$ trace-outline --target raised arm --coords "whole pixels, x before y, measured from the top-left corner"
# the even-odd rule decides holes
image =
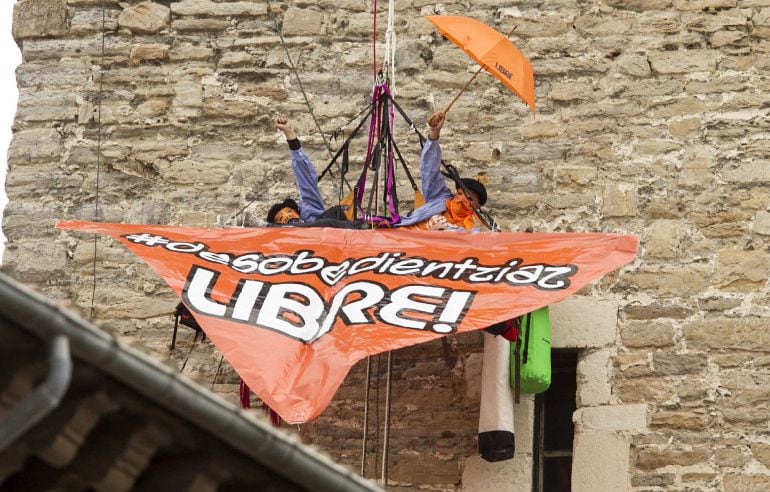
[[[318,180],[316,171],[311,161],[304,151],[292,127],[284,115],[278,115],[274,120],[275,126],[285,134],[292,156],[291,163],[300,197],[300,217],[305,222],[314,221],[324,213],[324,205],[317,184]]]
[[[452,197],[452,193],[447,186],[443,176],[440,171],[441,159],[441,151],[439,143],[440,133],[445,120],[445,115],[440,112],[431,116],[429,120],[430,131],[429,132],[429,137],[422,150],[420,165],[420,171],[422,192],[425,199],[426,203],[436,199]]]

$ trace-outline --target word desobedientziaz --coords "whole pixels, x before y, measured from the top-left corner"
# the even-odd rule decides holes
[[[256,274],[264,276],[279,275],[317,275],[326,285],[333,286],[345,278],[364,273],[373,275],[410,276],[420,278],[432,278],[465,282],[470,284],[487,283],[491,284],[504,283],[516,286],[530,285],[543,290],[556,290],[568,288],[571,278],[578,270],[577,265],[550,265],[538,263],[524,265],[522,258],[513,258],[497,265],[482,265],[477,258],[469,257],[459,261],[438,261],[407,255],[402,252],[384,252],[374,256],[351,258],[335,263],[315,254],[313,250],[299,250],[290,254],[265,254],[257,251],[238,255],[225,252],[212,252],[206,244],[174,241],[153,234],[143,233],[123,235],[128,241],[150,247],[161,247],[171,252],[192,254],[209,263],[223,265],[243,274]]]

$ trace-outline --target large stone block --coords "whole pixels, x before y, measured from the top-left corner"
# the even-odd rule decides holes
[[[654,373],[663,376],[703,373],[706,369],[708,360],[706,354],[700,353],[694,353],[686,354],[671,352],[654,352],[652,355]]]
[[[68,33],[66,0],[21,0],[14,5],[12,34],[15,38],[21,39],[62,35]]]
[[[713,33],[727,27],[742,27],[748,25],[752,14],[752,9],[732,9],[719,12],[715,15],[711,13],[702,13],[695,16],[687,23],[687,29],[694,31]]]
[[[674,258],[680,255],[679,249],[682,231],[681,221],[664,219],[655,221],[651,224],[643,241],[644,250],[647,256],[655,258]]]
[[[695,264],[661,269],[657,271],[638,270],[625,273],[620,279],[620,283],[659,297],[686,297],[698,294],[707,289],[710,285],[711,271],[709,267],[699,264]]]
[[[644,404],[637,404],[633,405],[606,405],[602,406],[578,408],[572,417],[576,427],[576,434],[593,431],[608,432],[643,432],[647,430],[647,415],[648,407]]]
[[[11,165],[20,164],[25,162],[44,161],[48,160],[55,161],[59,161],[62,155],[63,149],[63,142],[61,134],[55,129],[49,128],[37,128],[17,132],[13,138],[9,149],[8,160]]]
[[[626,9],[638,12],[661,10],[665,9],[671,6],[673,0],[606,0],[606,4],[619,9]]]
[[[756,160],[752,162],[744,162],[739,164],[735,167],[726,170],[722,173],[725,179],[729,182],[744,184],[749,186],[770,183],[770,160]]]
[[[85,57],[101,58],[102,52],[102,41],[100,37],[95,36],[87,39],[31,39],[24,42],[22,48],[22,54],[25,61],[40,60],[58,60],[62,58],[70,58],[81,59]],[[128,57],[131,45],[126,39],[111,37],[106,37],[104,44],[104,56]]]
[[[672,411],[660,410],[656,411],[650,418],[650,426],[654,428],[663,428],[675,431],[693,431],[697,432],[706,430],[709,424],[709,418],[704,409],[696,409],[690,410]]]
[[[766,211],[760,211],[755,215],[752,230],[756,233],[763,235],[770,235],[770,212]]]
[[[770,318],[718,318],[694,321],[687,324],[682,328],[684,340],[690,350],[740,350],[762,352],[766,352],[770,346]]]
[[[132,47],[130,54],[130,58],[133,63],[154,62],[165,60],[167,57],[169,46],[168,45],[154,44],[139,44]]]
[[[656,469],[671,465],[690,466],[707,462],[712,452],[708,448],[698,447],[692,447],[692,449],[684,449],[672,447],[670,448],[645,448],[638,451],[635,462],[636,466],[645,469]]]
[[[672,322],[658,321],[651,321],[645,322],[631,322],[624,326],[621,332],[621,339],[624,346],[633,348],[648,347],[666,347],[674,345],[674,328]]]
[[[322,13],[315,10],[306,9],[302,9],[291,7],[287,11],[284,17],[282,32],[283,36],[292,36],[317,35],[321,33],[324,17]]]
[[[217,2],[209,0],[183,0],[170,4],[171,12],[177,15],[198,16],[262,16],[267,14],[267,3],[239,1],[231,2]]]
[[[609,183],[604,186],[602,212],[605,217],[631,217],[638,215],[638,202],[636,186],[628,183]]]
[[[552,329],[552,347],[557,348],[601,348],[614,343],[617,331],[617,322],[618,302],[611,300],[601,300],[585,297],[571,297],[561,302],[550,306],[550,313]]]
[[[716,163],[717,150],[709,146],[696,146],[687,148],[683,157],[683,167],[680,176],[680,181],[685,185],[694,185],[705,186],[714,181],[714,176],[710,170]]]
[[[651,68],[646,55],[638,54],[627,54],[619,57],[616,62],[618,66],[624,73],[637,77],[648,77],[651,73]]]
[[[230,178],[232,166],[231,162],[222,160],[212,161],[213,160],[201,161],[184,160],[171,163],[164,162],[159,164],[158,171],[161,177],[171,183],[193,185],[193,184],[210,185],[219,185],[227,182]]]
[[[682,74],[705,71],[713,72],[716,68],[716,63],[718,55],[718,51],[704,50],[686,50],[682,51],[674,51],[654,52],[649,54],[649,58],[651,66],[654,72],[661,74]]]
[[[581,354],[577,367],[577,407],[604,405],[609,403],[612,395],[612,391],[609,378],[610,370],[610,352],[608,348]]]
[[[713,279],[716,284],[730,290],[745,291],[763,287],[770,276],[770,263],[767,252],[760,250],[746,250],[741,247],[729,247],[717,250],[717,263]]]
[[[479,456],[472,456],[465,459],[463,469],[461,481],[461,492],[510,492],[513,487],[522,490],[532,490],[532,455],[516,454],[513,459],[492,463],[486,461]]]
[[[119,14],[118,23],[121,28],[127,29],[134,33],[155,33],[167,26],[170,20],[170,9],[164,5],[150,1],[146,1],[126,8]]]
[[[633,17],[617,16],[605,16],[587,15],[575,19],[574,26],[580,34],[591,37],[600,36],[607,36],[627,33],[633,28],[635,23]]]
[[[765,492],[770,489],[770,476],[759,474],[749,474],[727,473],[723,479],[723,492]]]
[[[104,16],[101,9],[92,8],[94,9],[77,9],[71,19],[69,33],[71,35],[83,36],[102,32],[102,28],[107,33],[115,32],[118,28],[118,11],[110,9],[105,9]]]
[[[577,433],[575,437],[573,461],[572,466],[572,492],[622,491],[629,490],[630,486],[629,473],[629,444],[623,437],[611,432],[590,431]]]
[[[41,241],[27,240],[14,241],[5,248],[3,259],[3,270],[10,272],[17,281],[45,284],[49,283],[54,279],[64,277],[67,267],[67,248],[65,242],[50,239]]]

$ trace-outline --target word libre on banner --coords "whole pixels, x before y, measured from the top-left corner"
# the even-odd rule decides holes
[[[431,331],[441,334],[453,333],[472,302],[477,291],[452,289],[422,284],[404,284],[392,290],[378,282],[361,280],[345,285],[328,302],[324,301],[323,293],[304,282],[268,282],[239,277],[236,290],[225,303],[212,300],[210,295],[216,288],[217,270],[193,265],[187,277],[183,290],[183,302],[194,312],[231,321],[255,325],[278,332],[304,342],[311,342],[329,332],[339,317],[347,325],[370,325],[374,316],[382,323],[396,327]],[[506,260],[502,265],[481,265],[477,258],[466,258],[459,262],[430,260],[419,257],[409,257],[403,252],[387,252],[361,258],[350,258],[338,263],[331,262],[309,250],[301,250],[290,253],[268,254],[253,252],[237,255],[224,252],[212,252],[210,246],[202,242],[176,242],[162,236],[143,233],[122,236],[133,244],[162,248],[173,253],[191,254],[215,266],[223,265],[241,274],[255,274],[266,277],[314,275],[327,286],[334,286],[342,280],[367,274],[411,277],[419,279],[447,279],[471,286],[482,283],[506,283],[510,285],[530,285],[543,290],[565,289],[569,284],[569,277],[578,270],[574,265],[553,266],[540,264],[524,265],[521,259]],[[424,319],[406,314],[412,312],[429,318]]]
[[[203,331],[250,388],[288,423],[301,423],[316,417],[326,408],[352,366],[365,357],[432,340],[451,333],[460,334],[495,324],[562,300],[603,275],[634,260],[639,238],[625,235],[592,233],[494,233],[460,234],[440,231],[346,230],[323,228],[252,228],[210,229],[71,221],[57,223],[59,229],[106,234],[121,242],[156,271],[194,314]]]

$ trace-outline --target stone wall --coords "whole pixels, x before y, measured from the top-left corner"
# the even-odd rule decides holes
[[[462,52],[438,36],[422,15],[441,13],[470,15],[506,32],[515,24],[514,41],[533,62],[537,91],[537,116],[485,73],[454,106],[443,134],[445,158],[467,176],[478,176],[489,184],[491,209],[505,230],[608,231],[638,234],[643,242],[638,261],[583,291],[584,314],[560,325],[562,340],[580,339],[595,324],[605,328],[607,302],[613,324],[596,345],[580,346],[575,481],[588,484],[591,466],[611,448],[627,465],[607,471],[610,485],[622,470],[633,490],[766,490],[770,485],[770,308],[770,210],[770,0],[474,0],[438,3],[396,0],[396,84],[399,102],[418,124],[449,101],[476,69]],[[272,201],[294,193],[286,147],[269,120],[279,110],[292,118],[318,168],[328,159],[289,61],[296,65],[312,109],[326,136],[347,122],[366,104],[371,88],[372,1],[277,2],[192,0],[147,2],[107,0],[103,16],[100,0],[18,0],[13,29],[25,60],[17,72],[20,96],[9,155],[8,196],[3,225],[8,241],[2,269],[50,296],[69,303],[103,327],[140,346],[235,401],[237,378],[210,346],[182,332],[176,350],[168,352],[174,297],[158,277],[114,241],[53,230],[57,219],[220,226],[247,204],[249,214],[261,216]],[[480,337],[472,334],[396,352],[394,359],[393,421],[389,474],[393,490],[472,488],[462,472],[475,469]],[[300,430],[305,438],[356,469],[360,460],[364,367],[359,363],[327,412]],[[384,52],[385,3],[378,1],[378,57]],[[634,424],[601,425],[619,411]],[[401,145],[416,168],[416,143]],[[322,189],[330,203],[337,192],[329,181]],[[378,469],[372,449],[368,476]]]

